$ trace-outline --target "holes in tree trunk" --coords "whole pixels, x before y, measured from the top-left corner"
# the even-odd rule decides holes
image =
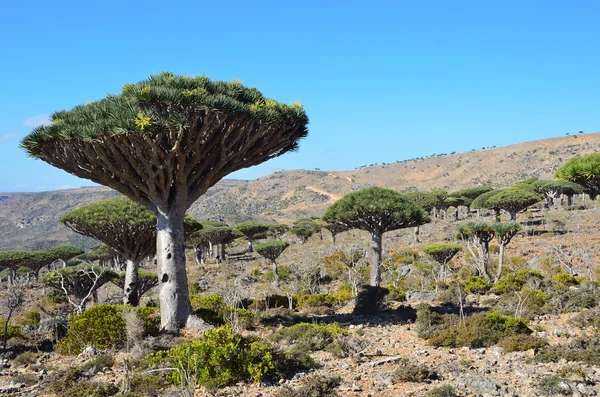
[[[168,253],[166,258],[168,259],[166,260],[170,260],[172,258],[172,254],[170,253]]]
[[[161,281],[161,282],[166,283],[168,281],[169,277],[165,272],[162,276]]]

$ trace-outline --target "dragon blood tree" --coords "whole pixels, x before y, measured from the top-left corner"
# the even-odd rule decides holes
[[[287,105],[264,97],[257,88],[247,88],[237,81],[230,82],[212,81],[203,76],[176,76],[170,73],[162,73],[135,84],[125,84],[121,93],[65,111],[53,113],[51,125],[37,127],[22,141],[21,146],[31,155],[75,175],[112,188],[153,211],[157,218],[157,249],[162,329],[174,333],[186,324],[191,312],[185,264],[184,229],[184,216],[187,209],[212,186],[231,172],[258,164],[296,149],[300,139],[306,136],[308,119],[300,104]]]
[[[126,266],[125,279],[123,284],[125,297],[123,302],[135,306],[139,305],[138,271],[140,262],[156,251],[156,218],[153,212],[141,205],[125,197],[117,197],[95,202],[75,209],[61,218],[61,222],[76,233],[95,238],[109,246],[126,260]]]

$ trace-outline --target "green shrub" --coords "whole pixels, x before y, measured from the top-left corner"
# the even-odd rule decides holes
[[[73,315],[69,318],[69,327],[66,337],[61,340],[56,346],[56,350],[62,354],[75,355],[79,354],[86,346],[90,346],[100,349],[117,349],[122,347],[126,340],[126,324],[122,317],[122,312],[126,306],[120,305],[101,304],[92,307],[82,313]],[[134,307],[133,309],[142,320],[144,324],[145,335],[156,335],[160,326],[160,320],[156,309],[147,307]]]
[[[331,294],[335,299],[337,305],[344,304],[345,304],[354,299],[354,298],[352,294],[352,288],[350,284],[348,283],[343,283],[337,288],[335,292]]]
[[[563,286],[575,286],[579,285],[579,280],[575,277],[569,274],[560,272],[552,276],[552,281],[557,284]]]
[[[169,384],[168,380],[163,376],[159,374],[151,374],[145,375],[135,374],[129,381],[129,389],[132,396],[141,396],[139,397],[156,396],[163,395],[159,390],[165,389]]]
[[[489,347],[497,343],[504,337],[517,334],[530,334],[532,331],[527,327],[527,323],[521,319],[501,315],[495,312],[479,314],[468,317],[462,325],[447,328],[437,333],[430,339],[429,344],[440,347],[451,347],[466,346],[473,348]]]
[[[194,314],[208,324],[215,326],[221,326],[225,324],[225,319],[224,321],[223,315],[211,309],[205,308],[201,308],[194,310]]]
[[[543,309],[543,313],[563,313],[574,312],[598,306],[600,302],[600,288],[597,283],[591,282],[586,282],[580,284],[577,288],[573,288],[560,284],[556,283],[548,291],[548,299],[547,303]]]
[[[235,334],[230,326],[226,326],[204,332],[198,340],[187,340],[182,344],[167,351],[160,351],[146,357],[152,365],[165,364],[178,369],[170,373],[170,381],[175,384],[181,384],[181,371],[186,371],[200,386],[217,387],[227,385],[243,379],[249,378],[256,382],[261,382],[266,379],[279,377],[290,368],[297,368],[299,364],[288,361],[292,357],[286,356],[268,345],[256,339]]]
[[[471,294],[475,294],[482,295],[491,288],[484,276],[469,276],[464,282],[464,287],[466,292]]]
[[[306,378],[303,382],[303,385],[297,389],[292,389],[286,386],[277,393],[278,397],[336,397],[340,395],[334,391],[341,383],[341,378],[338,376],[331,376],[327,377],[319,375]]]
[[[529,269],[524,269],[514,273],[509,273],[502,276],[498,282],[493,285],[493,291],[501,294],[514,291],[518,291],[522,289],[525,284],[530,280],[534,279],[543,280],[543,276],[539,272]]]
[[[36,328],[40,326],[41,317],[40,313],[36,310],[31,310],[27,312],[26,312],[20,322],[21,325],[24,326],[28,325]]]
[[[301,295],[296,298],[298,308],[304,309],[318,307],[327,307],[331,308],[337,305],[338,301],[335,297],[329,294],[309,294],[305,295]]]
[[[526,334],[515,334],[504,338],[499,342],[499,346],[503,348],[505,352],[526,351],[532,349],[535,351],[537,351],[549,345],[546,339],[541,338]]]
[[[406,296],[405,296],[407,291],[405,287],[400,286],[396,287],[392,285],[389,285],[385,287],[389,290],[389,294],[386,296],[386,300],[391,301],[399,302],[403,302],[406,301]]]
[[[413,363],[406,359],[402,359],[399,364],[399,366],[392,374],[392,379],[395,383],[402,382],[412,382],[414,383],[425,382],[437,376],[435,372],[430,369],[425,365],[417,363]]]
[[[436,387],[424,394],[424,397],[458,397],[458,394],[455,392],[453,387],[449,385],[441,385],[443,386]]]
[[[190,302],[192,306],[192,310],[205,309],[209,309],[217,313],[221,313],[226,305],[225,304],[222,296],[214,294],[215,295],[206,295],[190,294]]]
[[[34,352],[24,352],[19,355],[13,360],[13,364],[19,367],[35,363],[41,354]]]
[[[241,309],[235,309],[227,308],[226,311],[226,318],[230,318],[232,323],[237,327],[241,328],[246,330],[254,328],[256,320],[256,315],[251,311],[247,309],[239,308]]]
[[[415,325],[417,334],[420,338],[429,339],[440,332],[458,321],[452,321],[454,317],[446,315],[445,316],[434,311],[429,305],[422,303],[417,306],[417,317]]]
[[[356,314],[372,314],[380,311],[385,308],[384,298],[390,292],[387,288],[365,285],[360,290],[356,298],[356,304],[353,313]]]
[[[284,265],[278,265],[277,269],[277,273],[279,277],[280,280],[285,281],[289,279],[291,275],[291,270],[288,266]],[[270,282],[274,281],[273,271],[266,271],[262,276],[265,281]]]
[[[557,362],[563,359],[569,362],[571,361],[582,362],[589,365],[600,365],[600,339],[596,338],[581,338],[568,345],[550,345],[538,351],[534,357],[534,361],[547,362]]]
[[[321,325],[306,323],[300,323],[287,328],[282,328],[276,331],[270,338],[276,342],[283,342],[289,345],[293,345],[298,348],[313,351],[322,350],[332,343],[337,335],[348,335],[346,330],[336,325]]]
[[[63,397],[108,397],[116,395],[120,390],[114,383],[102,383],[89,381],[84,379],[84,372],[79,368],[73,368],[66,371],[58,371],[49,376],[48,389],[52,394]]]
[[[18,325],[13,324],[9,323],[7,329],[7,340],[14,338],[22,338],[24,337],[21,331],[21,327]],[[0,337],[2,337],[3,339],[5,324],[6,326],[6,321],[4,318],[0,318]]]

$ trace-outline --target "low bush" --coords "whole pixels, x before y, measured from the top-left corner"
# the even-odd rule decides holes
[[[392,379],[395,383],[404,382],[410,382],[414,383],[425,382],[436,377],[436,373],[430,369],[425,365],[417,363],[413,363],[406,359],[402,359],[399,364],[399,366],[392,374]]]
[[[192,310],[205,309],[209,309],[213,311],[218,313],[222,311],[226,305],[225,304],[221,295],[212,294],[214,295],[208,295],[190,294],[190,302],[192,306]]]
[[[21,318],[20,324],[23,326],[31,326],[36,328],[40,326],[41,317],[40,313],[36,310],[31,310],[27,312],[26,312],[22,319]]]
[[[353,313],[356,314],[372,314],[380,311],[385,308],[385,304],[384,300],[389,291],[387,288],[364,285],[360,290],[356,298],[356,304]]]
[[[582,328],[592,327],[596,333],[600,333],[600,307],[595,307],[597,308],[583,310],[572,318],[570,322],[577,327]]]
[[[534,361],[547,362],[557,362],[563,359],[567,361],[581,362],[590,365],[600,365],[600,339],[596,338],[581,338],[568,345],[550,345],[538,351],[534,357]]]
[[[555,375],[549,375],[541,379],[538,384],[537,389],[545,395],[572,395],[573,391],[569,385],[567,380],[559,376]]]
[[[543,310],[544,313],[566,313],[579,311],[590,308],[597,307],[600,303],[600,288],[598,284],[593,282],[585,282],[576,287],[571,287],[555,283],[552,288],[547,289],[548,300]]]
[[[484,276],[474,276],[472,275],[465,279],[463,283],[464,284],[464,288],[467,293],[474,294],[482,295],[490,289],[490,286]]]
[[[243,379],[250,379],[256,382],[278,377],[290,369],[300,367],[302,363],[290,362],[293,358],[254,338],[241,336],[233,332],[229,325],[216,329],[204,332],[198,340],[187,340],[182,344],[165,351],[160,351],[147,357],[151,365],[166,365],[178,369],[171,372],[169,376],[170,381],[177,385],[181,384],[181,375],[183,370],[199,385],[210,387],[224,386]]]
[[[433,310],[429,305],[422,303],[417,306],[417,317],[415,325],[417,334],[420,338],[429,339],[450,326],[455,324],[459,321],[455,316],[443,315]]]
[[[286,386],[277,393],[278,397],[336,397],[340,395],[334,391],[341,383],[341,378],[338,376],[331,376],[327,377],[319,375],[306,378],[303,382],[303,385],[297,389],[292,389]]]
[[[569,274],[560,272],[562,273],[560,273],[554,274],[552,277],[552,281],[556,284],[562,286],[575,286],[579,285],[579,280],[575,277]]]
[[[399,302],[403,302],[406,301],[406,288],[402,287],[395,287],[391,285],[389,285],[385,287],[389,290],[389,294],[386,296],[386,300],[391,301]]]
[[[85,379],[84,372],[79,368],[74,368],[66,371],[58,371],[52,374],[49,378],[49,383],[48,390],[53,394],[63,397],[108,397],[116,395],[120,390],[114,383],[105,383],[93,382]]]
[[[13,360],[13,364],[18,367],[29,365],[35,363],[40,356],[40,354],[35,352],[24,352],[19,355]]]
[[[23,335],[21,331],[21,327],[18,325],[9,323],[7,329],[7,340],[9,340],[13,338],[23,338]],[[0,338],[3,338],[5,325],[6,325],[6,320],[2,318],[0,318]]]
[[[520,291],[525,285],[529,281],[535,279],[541,281],[543,280],[543,276],[539,272],[529,269],[524,269],[514,273],[508,273],[501,277],[499,281],[494,284],[492,290],[493,292],[501,294],[514,291]]]
[[[80,354],[87,345],[99,349],[117,349],[122,347],[126,341],[126,323],[121,316],[125,306],[121,305],[100,304],[92,307],[82,313],[73,315],[69,318],[69,328],[66,336],[56,345],[56,349],[60,354],[75,355]],[[145,335],[156,335],[160,327],[160,320],[157,309],[146,307],[134,307],[133,309],[143,322]]]
[[[328,294],[308,294],[306,295],[301,295],[296,298],[297,306],[302,309],[305,309],[317,307],[327,307],[332,308],[338,304],[338,300],[332,295]]]
[[[169,386],[168,380],[160,374],[151,374],[145,375],[135,374],[129,381],[129,392],[131,396],[150,397],[157,397],[165,394],[160,391]]]
[[[106,368],[111,369],[114,365],[115,361],[113,356],[108,354],[101,354],[95,358],[85,363],[80,369],[89,376],[91,376],[101,371]]]
[[[526,334],[517,334],[515,335],[511,335],[502,339],[499,343],[499,346],[503,348],[505,352],[527,351],[533,349],[535,352],[549,345],[546,339],[541,338]]]
[[[424,397],[458,397],[458,395],[455,391],[453,387],[449,385],[441,385],[443,386],[436,387],[424,394]]]
[[[467,318],[462,325],[449,327],[437,333],[430,339],[429,344],[440,347],[453,347],[466,346],[473,348],[489,347],[497,343],[505,337],[518,334],[530,334],[532,331],[527,327],[527,323],[521,319],[501,315],[496,312],[477,314]]]
[[[348,335],[346,330],[336,325],[319,325],[307,323],[300,323],[287,328],[282,328],[276,331],[270,338],[276,342],[282,342],[304,350],[313,351],[322,350],[332,343],[338,335]]]
[[[367,341],[364,339],[356,335],[338,335],[331,344],[326,347],[326,350],[331,353],[334,357],[339,358],[355,357],[366,349],[367,345]]]

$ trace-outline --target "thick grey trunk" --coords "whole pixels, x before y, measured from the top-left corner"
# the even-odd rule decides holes
[[[254,244],[253,239],[249,238],[248,239],[248,252],[253,252],[253,248]]]
[[[505,244],[500,244],[499,256],[499,260],[497,272],[494,281],[494,283],[498,282],[498,281],[502,275],[504,258],[505,254]]]
[[[226,260],[226,252],[225,248],[226,244],[222,243],[221,246],[221,258],[224,263]]]
[[[419,243],[420,226],[416,226],[414,229],[414,241],[415,243]]]
[[[370,258],[370,285],[373,286],[380,287],[382,279],[381,274],[381,267],[380,269],[382,254],[382,233],[372,232],[371,235],[372,236]]]
[[[194,248],[195,256],[195,261],[197,265],[203,265],[203,248],[201,247],[196,247]]]
[[[460,207],[456,207],[455,210],[455,221],[459,221],[459,211]]]
[[[517,217],[517,212],[513,211],[511,212],[510,213],[511,221],[516,221]]]
[[[496,222],[500,222],[500,209],[496,208],[494,208],[495,216],[495,220]]]
[[[13,285],[15,282],[16,276],[16,272],[15,268],[11,267],[10,267],[8,271],[8,277],[9,285]]]
[[[482,258],[483,270],[485,278],[489,281],[490,279],[491,281],[491,276],[489,270],[489,243],[485,242],[487,243],[483,243],[482,248],[482,254],[481,252]]]
[[[162,213],[157,210],[157,260],[159,280],[159,294],[161,318],[161,329],[167,332],[177,332],[181,328],[185,326],[192,311],[189,298],[188,283],[186,271],[186,260],[184,242],[184,210],[174,210],[169,213]]]
[[[139,263],[135,262],[131,260],[127,260],[126,263],[125,279],[124,286],[124,303],[129,304],[133,306],[139,306],[139,290],[138,275]]]
[[[573,196],[572,195],[568,195],[567,198],[567,208],[569,211],[572,207]]]
[[[278,270],[276,260],[272,259],[271,261],[273,274],[274,280],[274,282],[273,282],[276,287],[279,287],[280,282],[278,274]]]

